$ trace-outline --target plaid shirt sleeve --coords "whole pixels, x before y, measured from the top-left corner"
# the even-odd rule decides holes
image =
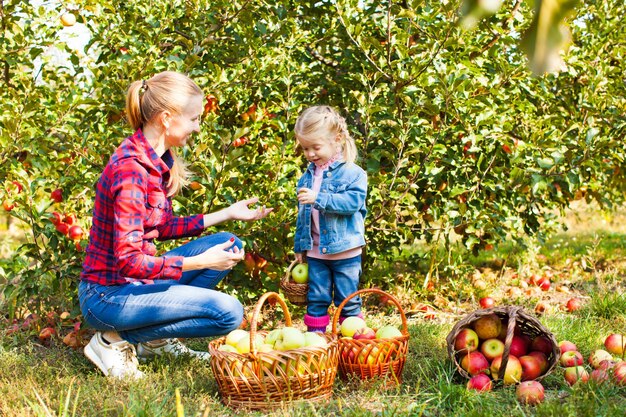
[[[153,222],[155,230],[163,231],[161,238],[183,236],[193,232],[199,234],[203,225],[201,216],[172,219],[171,210],[171,205],[167,199],[159,202],[158,192],[149,193],[149,176],[146,171],[137,161],[119,165],[115,171],[113,177],[111,192],[114,197],[113,209],[115,218],[114,225],[114,253],[117,264],[119,275],[131,278],[144,279],[180,279],[182,274],[183,256],[152,256],[144,251],[145,237],[151,230],[146,230]],[[152,209],[152,213],[147,212]]]

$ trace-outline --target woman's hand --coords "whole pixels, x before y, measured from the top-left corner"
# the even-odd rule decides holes
[[[273,208],[267,208],[264,206],[255,209],[251,209],[249,206],[258,202],[259,198],[257,197],[252,198],[236,202],[229,207],[228,208],[230,214],[230,218],[233,220],[252,221],[261,219],[265,217],[271,212],[273,211]]]
[[[203,269],[210,269],[220,271],[229,270],[233,268],[244,258],[245,252],[243,249],[239,249],[234,243],[235,242],[230,240],[221,244],[215,245],[204,252],[198,255],[184,258],[183,263],[183,271]]]
[[[298,190],[298,196],[297,194],[298,201],[302,204],[314,204],[316,200],[317,196],[317,193],[307,188],[302,188]]]

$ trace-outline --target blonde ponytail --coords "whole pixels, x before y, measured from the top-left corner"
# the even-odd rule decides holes
[[[181,114],[191,97],[204,94],[195,82],[185,75],[177,72],[169,71],[164,71],[147,80],[133,82],[128,89],[126,100],[126,113],[130,124],[134,130],[143,129],[144,125],[160,113],[167,111],[173,114]],[[174,163],[170,171],[170,177],[167,185],[168,191],[168,196],[176,195],[184,186],[188,185],[190,172],[185,161],[176,153],[174,148],[169,148]]]

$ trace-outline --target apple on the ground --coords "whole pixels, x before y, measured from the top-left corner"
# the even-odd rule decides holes
[[[484,340],[498,337],[500,333],[502,326],[502,322],[499,316],[493,313],[487,315],[479,317],[473,324],[473,328],[477,335],[478,335],[479,339]]]
[[[507,385],[512,384],[519,383],[522,379],[522,367],[520,362],[518,358],[512,355],[509,355],[507,364],[504,373],[503,379],[503,383]],[[491,374],[494,380],[499,379],[499,371],[501,367],[502,360],[502,356],[501,356],[494,359],[491,364],[490,368]]]
[[[308,280],[308,264],[304,263],[301,263],[294,266],[291,272],[291,274],[293,281],[297,283],[302,284],[306,283]]]
[[[570,299],[566,302],[566,307],[569,312],[573,312],[578,310],[582,308],[582,301],[578,298],[574,297]]]
[[[483,373],[476,375],[471,377],[467,383],[467,390],[474,390],[482,392],[489,391],[492,389],[492,382],[491,378],[487,375]]]
[[[564,367],[568,367],[579,366],[584,364],[584,359],[581,353],[577,351],[568,351],[561,355],[560,360],[560,364]]]
[[[569,341],[565,340],[564,340],[560,342],[559,341],[559,345],[560,353],[562,354],[568,351],[578,351],[577,346],[573,343]]]
[[[465,353],[477,350],[479,346],[479,341],[478,336],[474,330],[468,328],[464,328],[459,331],[456,337],[454,347],[457,352],[461,352]]]
[[[605,340],[604,344],[608,352],[612,354],[620,356],[624,355],[626,348],[626,335],[618,334],[610,334]]]
[[[519,360],[522,367],[522,381],[526,381],[533,380],[543,374],[542,369],[540,361],[537,357],[528,355],[520,356]]]
[[[614,378],[616,383],[620,385],[626,386],[626,362],[622,361],[615,365],[613,369]]]
[[[601,362],[606,360],[608,361],[612,361],[613,359],[612,355],[610,353],[605,350],[601,349],[598,349],[591,353],[591,354],[589,358],[589,363],[594,369],[598,369],[600,366]]]
[[[609,380],[610,376],[608,371],[604,369],[593,369],[589,375],[589,379],[594,381],[597,383],[601,383],[605,382]]]
[[[462,357],[460,364],[463,369],[473,376],[484,372],[489,369],[489,363],[482,353],[477,351],[473,351]]]
[[[496,338],[491,338],[493,339],[488,339],[482,342],[481,347],[480,345],[480,350],[488,361],[490,362],[497,357],[503,355],[505,347],[504,343],[500,340]]]
[[[524,381],[519,384],[516,389],[516,396],[519,402],[523,404],[530,405],[535,405],[540,403],[544,401],[545,393],[544,388],[540,382],[536,381]]]
[[[567,383],[571,386],[575,384],[579,381],[586,382],[589,378],[589,374],[583,366],[574,366],[565,368],[564,373],[564,377]]]
[[[479,305],[484,309],[491,308],[495,306],[495,301],[493,298],[489,297],[484,297],[479,300]]]

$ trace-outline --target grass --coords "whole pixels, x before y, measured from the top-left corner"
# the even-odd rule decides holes
[[[336,380],[331,401],[324,404],[293,404],[267,414],[273,416],[558,416],[623,416],[626,409],[626,386],[592,383],[566,386],[560,366],[542,381],[546,389],[546,401],[536,407],[524,407],[515,400],[515,387],[501,386],[488,393],[479,394],[467,391],[464,380],[447,357],[445,338],[459,318],[476,308],[476,297],[489,291],[500,304],[517,303],[532,311],[540,301],[549,306],[539,319],[558,339],[574,341],[585,358],[601,345],[608,332],[626,332],[626,298],[623,278],[626,267],[624,260],[626,230],[621,230],[621,218],[598,227],[591,212],[585,227],[584,218],[567,231],[538,248],[537,256],[524,263],[523,257],[516,262],[530,265],[529,270],[549,269],[555,272],[553,288],[548,292],[524,294],[511,299],[507,291],[515,285],[513,271],[496,271],[480,266],[480,277],[487,286],[474,289],[475,277],[462,280],[461,298],[451,297],[447,290],[456,286],[446,283],[419,299],[437,307],[436,319],[428,320],[418,313],[407,315],[410,335],[409,354],[403,374],[403,384],[394,388],[386,388],[378,381]],[[142,365],[147,378],[136,382],[123,382],[106,379],[77,351],[67,348],[57,337],[49,347],[39,344],[35,335],[24,332],[8,336],[0,332],[0,416],[180,416],[177,406],[177,391],[185,416],[260,416],[264,413],[231,410],[221,404],[217,384],[208,365],[198,360],[179,358],[160,358]],[[384,309],[368,303],[368,318],[374,326],[398,318],[393,307]],[[574,295],[581,297],[585,302],[584,308],[574,313],[568,313],[562,309],[565,300]],[[407,287],[397,294],[407,311],[411,311],[416,295]],[[205,349],[208,340],[189,340],[191,348]],[[557,285],[566,288],[568,292],[556,291]],[[508,254],[492,253],[494,258]],[[293,315],[301,323],[299,312]]]

